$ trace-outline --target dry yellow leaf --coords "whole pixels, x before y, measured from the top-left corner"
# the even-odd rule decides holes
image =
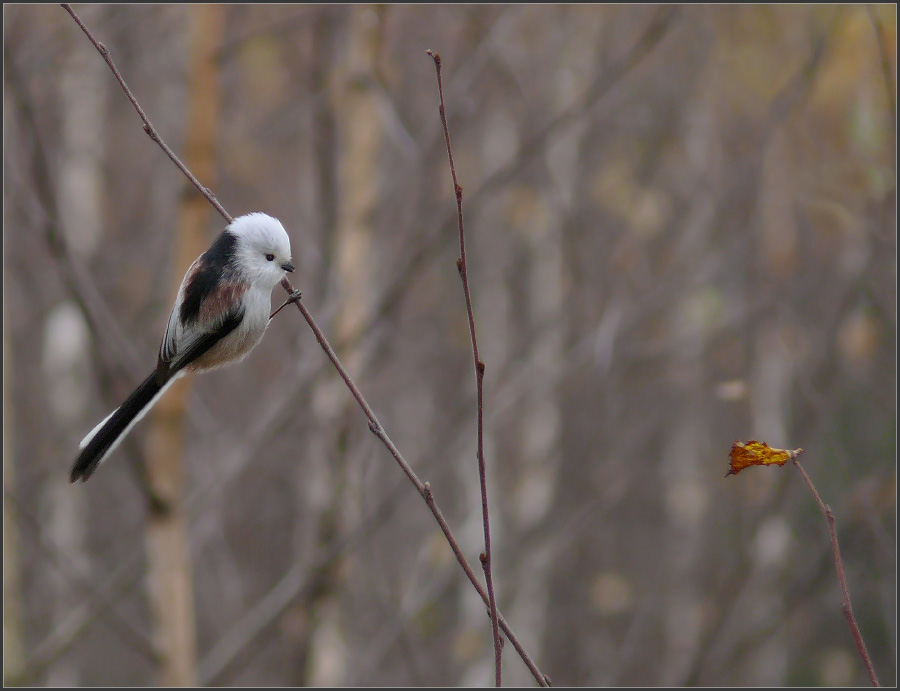
[[[789,460],[796,458],[803,452],[802,448],[791,450],[786,450],[769,447],[767,443],[754,440],[746,442],[735,441],[730,452],[730,468],[726,476],[736,474],[745,468],[754,465],[783,465]]]

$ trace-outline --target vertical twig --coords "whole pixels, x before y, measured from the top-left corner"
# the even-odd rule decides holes
[[[872,685],[876,687],[880,685],[861,633],[852,610],[850,598],[839,548],[834,516],[829,506],[824,503],[821,498],[808,475],[800,463],[798,457],[794,456],[792,460],[812,493],[816,502],[823,513],[829,528],[834,559],[843,597],[842,608],[850,629],[853,638],[869,675]]]
[[[493,604],[492,594],[485,591],[465,557],[435,501],[429,483],[421,481],[400,453],[378,421],[364,397],[340,362],[331,346],[300,299],[300,295],[285,277],[282,283],[290,298],[275,313],[287,304],[294,302],[312,330],[317,340],[367,417],[370,429],[383,443],[419,492],[440,527],[465,573],[486,605]],[[152,125],[120,74],[105,46],[96,39],[74,12],[68,4],[62,4],[104,59],[144,123],[144,129],[181,171],[225,219],[231,222],[232,218],[208,188],[204,187],[163,141]],[[549,677],[541,672],[494,605],[493,610],[495,624],[502,629],[539,685],[543,687],[551,686]],[[495,642],[499,640],[499,634],[495,632]]]
[[[281,285],[289,295],[288,300],[276,312],[281,310],[285,305],[294,302],[311,329],[315,337],[363,411],[368,420],[370,430],[378,437],[419,492],[438,524],[466,575],[486,605],[490,605],[489,594],[478,580],[436,503],[429,484],[420,480],[391,440],[365,399],[342,364],[328,341],[299,297],[289,280],[284,278]],[[498,624],[540,686],[547,687],[551,686],[549,677],[541,672],[522,645],[499,611],[497,617]]]
[[[457,261],[457,267],[462,283],[465,299],[472,345],[476,380],[477,406],[477,457],[481,490],[485,551],[480,556],[489,597],[489,603],[495,654],[495,683],[497,687],[501,686],[501,670],[502,642],[499,635],[497,611],[492,579],[490,534],[485,464],[483,446],[483,383],[485,364],[479,359],[474,317],[468,281],[462,206],[462,188],[458,183],[452,153],[443,97],[441,67],[441,59],[438,53],[428,50],[427,54],[431,56],[435,65],[440,101],[439,109],[448,155],[457,206],[458,228],[460,255]]]

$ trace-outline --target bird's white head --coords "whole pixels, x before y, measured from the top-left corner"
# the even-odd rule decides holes
[[[264,213],[254,212],[234,219],[227,230],[237,238],[236,251],[237,266],[246,279],[253,284],[265,289],[271,290],[283,279],[286,273],[294,271],[291,256],[290,240],[280,221]]]

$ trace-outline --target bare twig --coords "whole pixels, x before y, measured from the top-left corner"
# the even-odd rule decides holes
[[[843,595],[842,608],[850,629],[853,638],[869,675],[872,685],[876,687],[880,686],[877,676],[853,613],[847,584],[839,548],[834,516],[829,506],[823,502],[811,480],[799,461],[799,457],[795,456],[792,460],[812,493],[816,502],[823,513],[829,528],[834,559],[838,577]]]
[[[481,584],[465,557],[447,522],[436,503],[429,483],[421,481],[401,454],[377,419],[367,402],[342,364],[329,343],[302,301],[294,298],[296,306],[306,320],[318,342],[327,355],[368,419],[370,430],[380,439],[423,498],[445,536],[459,563],[485,604],[489,606],[490,600],[488,593]],[[549,686],[547,678],[539,669],[521,645],[502,615],[498,611],[497,616],[498,623],[540,686]],[[291,297],[297,293],[286,277],[281,284]]]
[[[230,223],[233,219],[219,202],[211,190],[201,184],[186,166],[163,140],[146,115],[119,72],[110,55],[109,49],[102,43],[96,39],[73,10],[69,4],[62,4],[62,6],[72,17],[104,59],[144,124],[144,130],[153,141],[157,143],[164,152],[189,180],[225,219]]]
[[[306,320],[319,343],[367,417],[370,429],[383,443],[421,495],[434,516],[464,571],[486,605],[490,605],[491,599],[479,582],[473,570],[467,561],[435,501],[429,484],[420,480],[400,453],[378,421],[367,402],[337,357],[331,346],[300,299],[299,291],[295,290],[288,280],[284,278],[282,285],[288,293],[287,303],[294,302]],[[164,142],[152,125],[116,67],[107,48],[94,37],[68,4],[61,5],[69,13],[105,60],[143,122],[145,131],[156,142],[179,169],[229,223],[233,220],[211,191],[200,183]],[[496,617],[498,623],[540,686],[549,686],[549,678],[541,672],[522,646],[503,617],[497,612]]]
[[[431,56],[435,65],[440,101],[439,109],[449,161],[450,170],[457,204],[458,231],[460,250],[457,267],[463,286],[475,367],[477,404],[477,456],[481,493],[485,550],[481,557],[489,599],[489,612],[492,624],[492,633],[495,655],[495,686],[501,687],[501,674],[502,642],[500,638],[497,617],[497,610],[492,577],[490,533],[485,464],[483,446],[483,382],[485,366],[478,356],[478,351],[474,317],[468,281],[462,206],[462,189],[458,182],[454,164],[444,104],[441,71],[441,59],[438,53],[428,50],[427,54]]]
[[[648,26],[625,56],[605,69],[580,98],[523,142],[520,154],[486,177],[467,197],[469,213],[478,208],[497,190],[521,173],[535,157],[542,155],[557,132],[584,117],[608,92],[625,78],[649,56],[666,36],[679,13],[678,7],[663,6],[657,11]],[[423,243],[418,244],[394,273],[394,278],[365,322],[358,325],[346,340],[358,339],[361,333],[368,332],[376,321],[397,308],[408,291],[406,287],[430,266],[435,257],[443,250],[447,236],[446,227],[453,223],[449,212],[429,227],[434,230]],[[430,139],[421,149],[430,150],[433,144]]]

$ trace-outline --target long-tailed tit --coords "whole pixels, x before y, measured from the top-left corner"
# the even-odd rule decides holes
[[[156,369],[123,403],[89,433],[80,444],[81,451],[71,471],[70,482],[86,481],[173,381],[187,372],[201,372],[239,361],[245,357],[263,337],[269,322],[272,290],[288,272],[293,272],[289,237],[278,220],[263,213],[251,213],[234,220],[203,255],[194,261],[182,280],[160,348]]]

